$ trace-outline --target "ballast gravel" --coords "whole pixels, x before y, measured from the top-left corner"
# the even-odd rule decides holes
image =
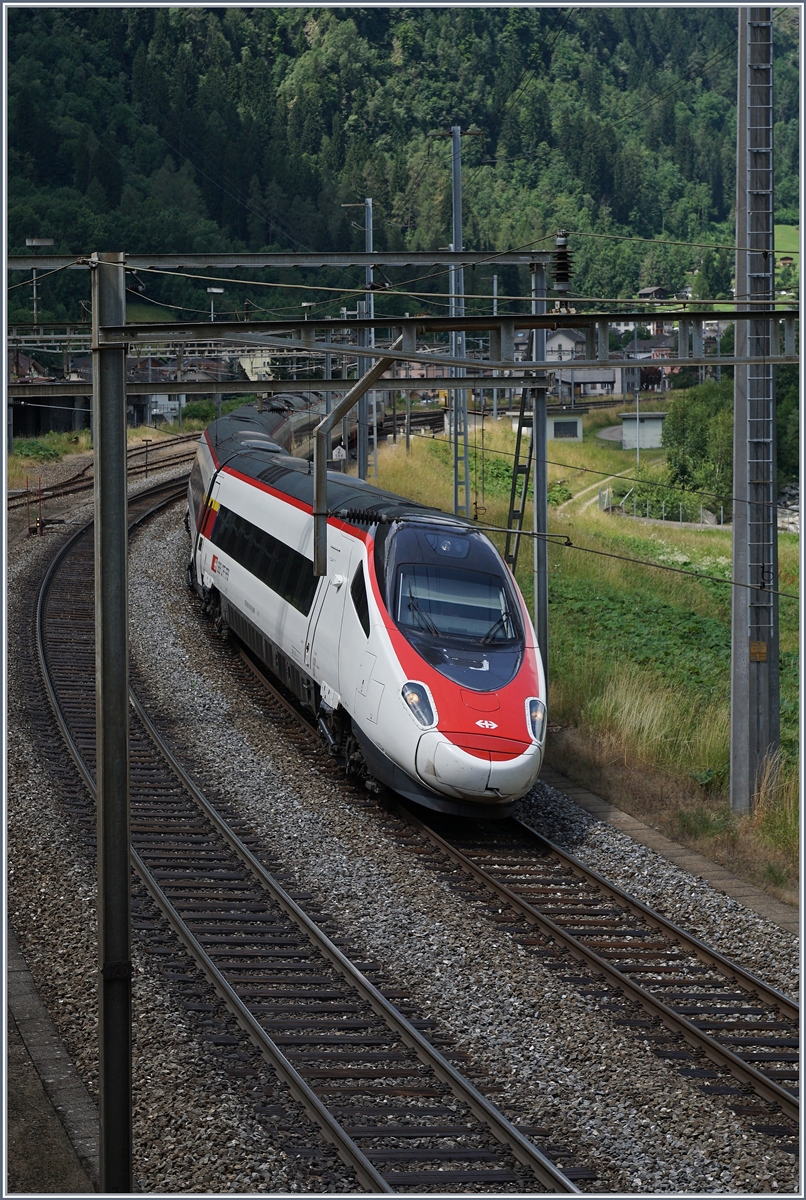
[[[67,527],[21,542],[11,550],[7,564],[9,649],[7,762],[8,774],[7,837],[7,915],[15,930],[34,981],[75,1066],[94,1100],[98,1097],[96,896],[95,863],[60,799],[60,790],[43,766],[41,752],[30,726],[30,705],[35,681],[20,666],[31,613],[27,571],[48,560],[66,535],[93,515],[91,503],[76,509]],[[255,1102],[224,1070],[215,1066],[202,1037],[149,954],[135,939],[133,946],[134,1185],[141,1193],[301,1193],[311,1189],[311,1165],[298,1163],[282,1144],[290,1139],[274,1136],[255,1117]],[[336,1160],[322,1163],[320,1191],[354,1191],[355,1177]],[[272,1071],[265,1070],[273,1100],[284,1103],[315,1144],[318,1138],[296,1106],[278,1091]],[[145,489],[163,477],[154,475],[134,490]],[[322,1160],[335,1159],[327,1148],[323,1148]],[[239,1033],[233,1019],[227,1033]]]
[[[389,822],[345,791],[325,756],[300,749],[267,715],[267,705],[246,686],[243,667],[212,636],[184,582],[189,544],[177,505],[134,542],[130,569],[132,656],[141,697],[171,716],[173,735],[195,775],[251,823],[261,842],[260,854],[283,863],[328,912],[337,913],[345,935],[376,961],[501,1089],[491,1097],[522,1123],[549,1126],[554,1139],[573,1150],[575,1164],[595,1166],[599,1178],[585,1189],[600,1192],[777,1192],[797,1189],[797,1163],[716,1098],[708,1096],[615,1022],[612,1016],[457,897],[442,877],[392,840]],[[583,840],[587,860],[711,940],[766,977],[791,981],[795,958],[791,937],[679,870],[610,830],[581,825],[568,798],[539,786],[525,807],[534,821],[545,816],[557,841],[564,825],[577,853]]]

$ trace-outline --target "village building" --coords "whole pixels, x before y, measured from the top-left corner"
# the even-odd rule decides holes
[[[652,449],[661,448],[662,444],[663,423],[667,414],[663,412],[654,412],[637,414],[633,411],[620,413],[619,417],[622,423],[621,438],[622,449],[636,449],[636,428],[637,430],[641,449]]]

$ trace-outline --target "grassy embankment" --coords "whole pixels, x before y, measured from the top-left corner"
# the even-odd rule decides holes
[[[586,552],[596,550],[701,572],[727,581],[730,577],[731,529],[642,521],[609,515],[598,509],[598,487],[609,475],[634,473],[635,453],[595,438],[596,429],[614,423],[619,406],[585,417],[585,441],[549,443],[549,481],[561,498],[570,492],[573,499],[550,509],[550,530],[569,535],[574,548],[550,548],[550,720],[561,728],[550,733],[549,761],[578,781],[740,873],[782,895],[792,894],[796,880],[798,825],[797,780],[797,602],[781,598],[782,758],[779,784],[763,787],[752,818],[736,820],[728,806],[729,736],[730,589],[727,583],[713,582]],[[443,439],[414,438],[409,462],[402,444],[380,450],[379,479],[382,486],[449,510],[453,507],[449,451]],[[481,497],[481,437],[470,433],[479,521],[505,524],[508,501],[508,466],[515,442],[508,419],[485,427],[484,503]],[[780,535],[780,588],[798,590],[798,537]],[[531,541],[522,544],[517,577],[528,604],[532,602]],[[642,465],[662,462],[662,451],[642,452]]]

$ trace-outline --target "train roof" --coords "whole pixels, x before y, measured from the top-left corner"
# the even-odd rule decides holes
[[[271,437],[275,426],[274,414],[258,413],[255,408],[247,405],[212,423],[204,432],[220,464],[267,485],[312,508],[313,504],[313,483],[312,462],[290,455]],[[335,472],[328,472],[328,511],[334,515],[345,514],[345,519],[365,520],[371,516],[394,518],[414,515],[450,522],[455,525],[473,525],[468,520],[396,495],[360,479]]]

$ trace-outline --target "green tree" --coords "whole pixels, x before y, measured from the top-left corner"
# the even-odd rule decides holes
[[[686,489],[714,493],[717,498],[708,502],[707,506],[714,511],[729,502],[732,489],[732,464],[733,390],[731,381],[709,382],[675,394],[669,404],[663,432],[663,445],[667,453],[667,466],[670,482]]]

